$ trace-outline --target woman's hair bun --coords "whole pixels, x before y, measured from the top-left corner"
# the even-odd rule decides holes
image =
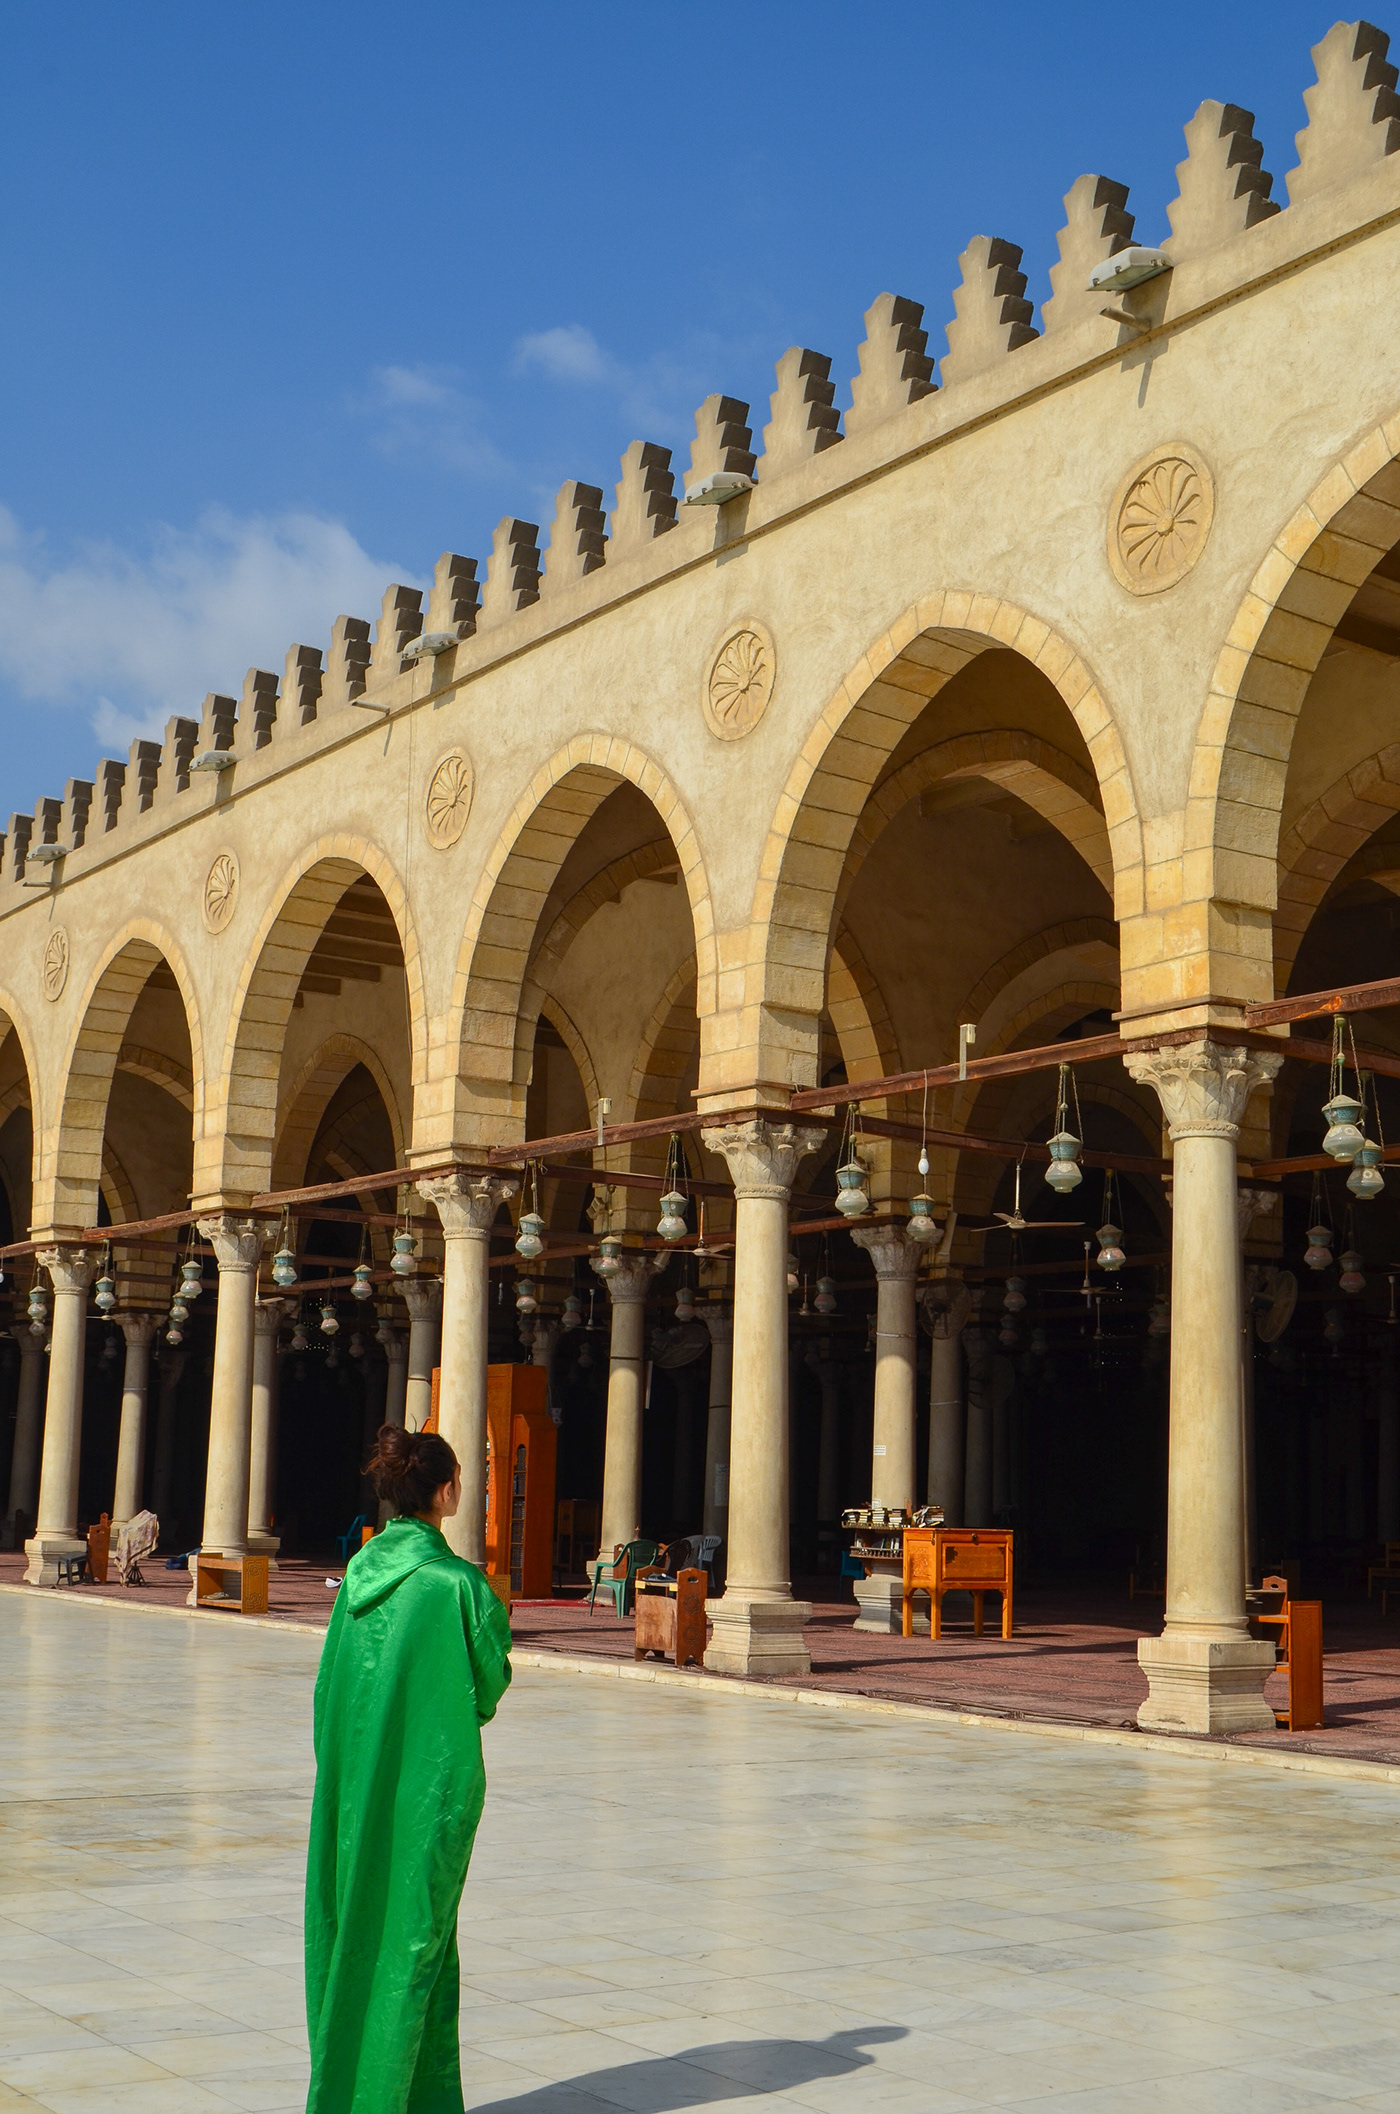
[[[374,1449],[363,1471],[370,1477],[377,1496],[393,1505],[400,1514],[411,1515],[426,1512],[437,1491],[453,1479],[459,1465],[454,1451],[439,1434],[427,1431],[411,1432],[400,1426],[386,1424],[379,1429]]]

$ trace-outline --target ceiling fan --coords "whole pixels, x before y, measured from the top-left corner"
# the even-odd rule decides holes
[[[1022,1161],[1018,1159],[1015,1169],[1013,1212],[1009,1214],[998,1211],[993,1213],[993,1219],[999,1223],[978,1229],[984,1231],[1005,1230],[1015,1235],[1030,1230],[1050,1230],[1063,1231],[1074,1230],[1082,1226],[1082,1222],[1061,1220],[1047,1221],[1028,1221],[1022,1216],[1020,1201],[1020,1182]]]

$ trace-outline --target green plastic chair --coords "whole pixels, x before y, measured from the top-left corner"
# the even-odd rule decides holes
[[[656,1563],[662,1552],[662,1545],[649,1541],[638,1540],[626,1543],[612,1561],[605,1562],[600,1558],[595,1567],[589,1598],[589,1612],[591,1616],[600,1586],[611,1594],[617,1619],[624,1619],[634,1594],[635,1583],[638,1572]]]

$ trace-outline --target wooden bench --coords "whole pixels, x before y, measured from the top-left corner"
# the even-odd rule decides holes
[[[1259,1595],[1268,1605],[1251,1613],[1251,1620],[1276,1642],[1280,1664],[1288,1671],[1288,1703],[1285,1711],[1274,1710],[1276,1726],[1295,1732],[1323,1727],[1322,1602],[1291,1599],[1287,1578],[1275,1575],[1263,1578]]]
[[[984,1594],[990,1590],[1000,1595],[1003,1640],[1013,1635],[1013,1531],[993,1529],[908,1528],[903,1532],[903,1588],[902,1633],[912,1636],[912,1593],[923,1590],[930,1598],[930,1637],[936,1641],[942,1634],[941,1605],[946,1593],[964,1591],[972,1594],[974,1636],[984,1635]]]
[[[671,1579],[654,1572],[639,1578],[634,1605],[635,1622],[634,1659],[639,1660],[655,1652],[681,1667],[692,1661],[703,1669],[707,1639],[706,1600],[708,1581],[705,1570],[687,1567]]]
[[[248,1614],[265,1614],[268,1609],[268,1559],[264,1554],[224,1555],[200,1550],[196,1557],[196,1607]]]

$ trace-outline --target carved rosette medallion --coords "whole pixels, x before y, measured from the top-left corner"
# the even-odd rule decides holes
[[[454,748],[441,758],[432,772],[425,797],[424,824],[428,840],[435,848],[448,849],[463,835],[470,813],[474,789],[474,776],[471,762],[460,748]]]
[[[213,860],[205,880],[202,901],[202,915],[207,928],[212,934],[222,932],[232,920],[236,906],[239,878],[238,864],[232,852],[222,852]]]
[[[1206,464],[1194,450],[1181,443],[1161,449],[1135,468],[1119,487],[1109,517],[1108,554],[1111,567],[1120,584],[1136,595],[1162,592],[1178,583],[1197,561],[1209,534],[1214,510],[1213,482]]]
[[[704,715],[711,732],[723,740],[736,740],[751,731],[766,710],[773,692],[776,670],[776,654],[771,636],[763,625],[751,620],[730,634],[714,653],[707,669],[702,695]]]
[[[65,988],[70,958],[69,938],[65,927],[58,926],[51,931],[45,947],[42,966],[42,982],[45,998],[56,1003]]]

